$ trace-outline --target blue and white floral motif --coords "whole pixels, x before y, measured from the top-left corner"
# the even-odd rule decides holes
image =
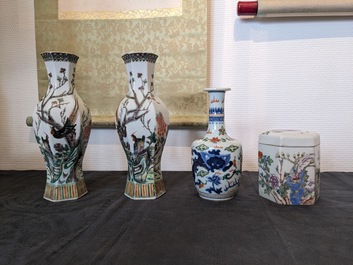
[[[214,200],[227,200],[233,198],[239,186],[239,182],[241,174],[242,154],[241,144],[227,135],[224,125],[224,96],[226,89],[207,89],[210,98],[209,123],[207,133],[202,139],[194,141],[192,145],[192,168],[194,184],[200,196],[205,199]]]
[[[230,160],[231,155],[229,154],[220,154],[220,150],[217,150],[213,149],[211,150],[206,152],[202,152],[200,153],[203,160],[204,161],[206,162],[206,165],[210,171],[214,172],[217,168],[219,170],[225,168],[226,164],[228,168],[232,165],[232,161],[231,163]]]
[[[236,167],[241,163],[241,154],[239,149],[232,151],[234,152],[225,151],[225,153],[221,153],[221,150],[213,149],[199,152],[196,147],[192,152],[193,164],[192,170],[194,175],[194,183],[199,191],[200,195],[203,197],[209,197],[215,199],[229,198],[233,197],[239,185],[239,180],[241,172],[240,168]],[[220,196],[215,196],[216,194]]]

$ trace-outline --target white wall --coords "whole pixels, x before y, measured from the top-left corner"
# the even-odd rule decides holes
[[[353,145],[352,137],[353,125],[353,18],[315,18],[259,20],[240,20],[236,15],[236,1],[232,0],[218,1],[214,0],[210,2],[209,55],[210,59],[209,70],[210,86],[232,87],[226,98],[226,123],[228,134],[240,140],[244,146],[244,170],[257,170],[257,144],[258,134],[265,130],[277,128],[311,130],[319,132],[321,136],[321,171],[353,171],[352,155]],[[34,139],[33,130],[25,125],[25,118],[31,114],[37,100],[37,91],[33,2],[26,0],[2,0],[0,9],[0,169],[44,169],[44,163]],[[126,170],[126,161],[114,129],[94,129],[84,161],[84,170]],[[171,130],[165,149],[162,164],[163,170],[190,170],[190,145],[193,140],[202,136],[205,132],[199,129]]]

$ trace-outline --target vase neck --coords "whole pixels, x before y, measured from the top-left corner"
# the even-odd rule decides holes
[[[76,63],[71,62],[53,61],[46,61],[45,63],[47,71],[49,83],[48,88],[48,92],[53,96],[62,96],[74,93],[75,87],[75,73]]]
[[[224,123],[224,105],[225,91],[208,91],[209,99],[209,117],[207,133],[209,136],[213,136],[217,137],[224,136],[226,137],[226,133]]]
[[[49,84],[46,96],[54,96],[58,97],[73,93],[75,86],[75,70],[76,64],[79,58],[77,55],[69,53],[63,52],[45,52],[41,54],[41,55],[45,63],[48,75]]]
[[[129,87],[128,93],[128,97],[134,98],[137,103],[141,103],[144,99],[148,98],[152,93],[154,89],[153,79],[154,77],[154,69],[155,63],[158,57],[156,54],[145,52],[138,52],[136,53],[128,53],[123,55],[122,58],[125,62],[128,79]]]
[[[151,62],[142,61],[140,62],[130,62],[126,63],[126,67],[128,78],[128,86],[129,84],[128,96],[140,98],[144,98],[149,94],[153,92],[154,88],[154,82],[153,84],[154,74],[154,68],[155,64]]]

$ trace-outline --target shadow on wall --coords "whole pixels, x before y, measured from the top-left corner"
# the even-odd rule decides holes
[[[197,128],[193,127],[188,128],[183,128],[181,129],[171,128],[168,134],[166,146],[187,147],[191,148],[191,144],[194,140],[202,138],[205,135],[207,127],[199,127]],[[122,148],[119,139],[117,132],[113,129],[99,128],[92,129],[92,130],[88,146],[93,145],[91,146],[98,145],[105,145],[114,146],[118,149]],[[35,142],[33,133],[29,136],[34,138],[29,140]]]
[[[234,29],[234,37],[236,41],[270,42],[273,41],[301,40],[306,39],[335,38],[344,38],[353,36],[353,17],[301,17],[299,18],[269,18],[241,19],[239,18],[235,20]]]
[[[7,157],[10,151],[9,148],[10,133],[8,129],[7,128],[6,124],[8,124],[10,118],[7,116],[9,115],[7,109],[7,103],[6,99],[4,82],[0,79],[0,111],[2,115],[0,115],[0,124],[1,122],[0,131],[0,151],[1,149],[0,158],[1,164],[7,162]],[[5,76],[1,70],[0,74],[0,78],[1,77]]]
[[[172,129],[170,129],[165,146],[182,147],[187,147],[191,149],[191,145],[193,141],[198,139],[203,138],[206,133],[207,127],[200,127],[196,128],[192,127],[193,128]]]

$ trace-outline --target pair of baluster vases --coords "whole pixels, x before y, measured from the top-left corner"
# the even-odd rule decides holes
[[[46,183],[44,198],[50,201],[61,201],[77,199],[88,192],[83,178],[82,165],[83,158],[88,142],[91,130],[91,115],[89,109],[76,92],[75,85],[75,69],[78,59],[77,55],[60,52],[46,52],[41,54],[46,66],[49,82],[48,88],[44,96],[37,105],[33,114],[33,125],[35,136],[46,164]],[[116,113],[116,128],[128,162],[128,173],[125,191],[125,195],[133,199],[156,199],[166,192],[161,170],[161,157],[169,129],[169,114],[167,108],[160,98],[153,93],[154,66],[158,56],[151,53],[129,53],[122,56],[125,63],[128,77],[128,93],[121,102]],[[225,200],[233,197],[238,187],[241,170],[241,144],[227,136],[224,126],[224,96],[226,89],[207,89],[210,96],[210,109],[209,125],[206,136],[202,139],[194,142],[192,146],[192,152],[194,183],[201,197],[212,200]]]

